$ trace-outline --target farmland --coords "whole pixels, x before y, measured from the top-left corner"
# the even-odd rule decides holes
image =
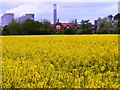
[[[119,72],[120,71],[118,55],[118,36],[117,34],[115,35],[56,35],[28,36],[2,36],[2,87],[5,88],[59,88],[118,88],[120,87],[119,80],[118,76],[120,75]]]

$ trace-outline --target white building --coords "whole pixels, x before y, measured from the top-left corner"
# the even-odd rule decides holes
[[[120,13],[120,0],[118,3],[118,13]]]
[[[12,13],[5,13],[1,18],[1,23],[2,27],[9,24],[12,20],[13,18],[14,20],[14,14]]]

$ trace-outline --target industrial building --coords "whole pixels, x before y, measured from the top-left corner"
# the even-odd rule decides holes
[[[14,14],[12,13],[5,13],[1,18],[1,23],[3,28],[4,26],[9,24],[12,20],[13,18],[14,20]]]
[[[17,17],[16,19],[14,17],[14,13],[6,13],[1,17],[1,21],[2,23],[1,24],[3,28],[4,26],[10,24],[8,23],[12,22],[12,19],[15,19],[18,23],[19,22],[22,22],[26,20],[26,19],[30,19],[34,20],[34,14],[26,14],[20,17]]]
[[[17,21],[22,22],[26,20],[26,19],[30,19],[34,20],[34,14],[26,14],[22,16],[17,19]]]

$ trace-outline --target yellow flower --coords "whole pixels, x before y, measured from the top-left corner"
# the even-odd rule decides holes
[[[120,87],[118,80],[120,80],[118,78],[119,74],[117,69],[118,63],[118,35],[44,35],[40,36],[2,36],[2,66],[1,64],[2,70],[2,78],[2,87],[5,88],[9,88],[13,85],[18,88],[51,88],[64,87],[71,88],[69,87],[81,88],[85,87],[90,88],[100,88],[100,87],[104,88],[106,87],[111,88]],[[106,62],[109,69],[110,70],[106,72],[101,74],[100,71],[105,71],[105,64]]]
[[[105,67],[103,65],[101,68],[101,71],[104,71],[105,69]]]

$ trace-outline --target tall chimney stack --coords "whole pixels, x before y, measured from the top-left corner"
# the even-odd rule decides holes
[[[54,21],[53,19],[55,25],[57,22],[57,5],[55,3],[54,6],[53,17]]]

